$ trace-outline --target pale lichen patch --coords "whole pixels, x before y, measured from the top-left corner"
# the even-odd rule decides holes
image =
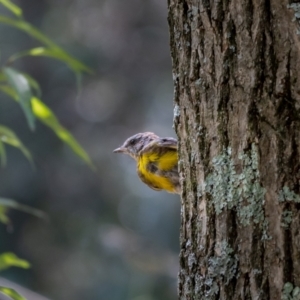
[[[260,176],[258,166],[258,153],[256,145],[252,144],[251,151],[240,153],[238,157],[241,167],[241,171],[237,175],[236,166],[231,156],[231,148],[229,148],[220,155],[216,157],[212,160],[212,171],[207,178],[206,183],[206,191],[211,197],[216,213],[219,214],[225,209],[236,209],[239,221],[242,225],[247,226],[252,221],[257,224],[261,224],[264,220],[264,209],[263,209],[265,194],[265,190],[260,183]]]
[[[295,288],[292,283],[288,282],[287,281],[284,285],[281,296],[281,300],[300,300],[300,288],[296,286]]]
[[[279,192],[278,201],[281,202],[287,201],[296,203],[300,203],[300,195],[299,195],[292,191],[286,186],[284,186],[282,190]]]
[[[300,25],[300,3],[292,3],[287,5],[287,8],[295,10],[294,11],[294,17],[292,21],[296,21],[298,26],[297,30],[297,34],[300,35],[300,29],[299,31]]]
[[[292,223],[293,216],[293,212],[289,210],[284,210],[282,214],[281,226],[286,229],[289,228],[291,221]]]
[[[218,245],[220,249],[219,250],[220,254],[209,258],[208,261],[208,270],[205,281],[206,288],[205,299],[211,299],[206,297],[211,297],[219,293],[219,287],[217,283],[218,280],[222,280],[226,285],[235,277],[237,277],[238,258],[236,254],[234,254],[234,250],[228,245],[227,241],[224,240]]]
[[[290,190],[288,186],[284,186],[279,192],[278,199],[279,202],[285,202],[296,203],[300,203],[300,195],[295,193],[294,191]],[[283,228],[288,229],[293,219],[293,212],[289,210],[284,210],[282,214],[281,225]]]

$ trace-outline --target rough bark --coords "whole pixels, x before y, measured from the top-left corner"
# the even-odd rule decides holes
[[[180,268],[178,289],[180,299],[299,299],[300,289],[300,137],[300,38],[299,29],[300,5],[283,0],[169,0],[169,20],[175,92],[174,125],[178,136],[180,157],[179,165],[182,189],[182,210]]]

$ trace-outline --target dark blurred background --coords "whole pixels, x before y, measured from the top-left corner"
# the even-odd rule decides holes
[[[126,138],[138,132],[152,131],[161,136],[175,136],[172,126],[173,104],[173,89],[167,18],[167,0],[20,0],[14,2],[23,8],[25,19],[36,26],[71,54],[93,68],[96,74],[83,76],[81,91],[79,95],[74,74],[62,63],[46,58],[24,58],[13,66],[36,77],[42,88],[42,100],[51,107],[65,127],[70,130],[89,154],[97,168],[96,172],[91,171],[68,147],[61,143],[49,129],[39,123],[34,134],[29,130],[23,114],[17,104],[1,94],[0,123],[13,129],[33,154],[36,168],[32,169],[20,152],[12,148],[8,148],[8,165],[0,170],[1,174],[0,195],[43,210],[49,215],[50,221],[46,222],[21,212],[11,211],[12,228],[0,227],[0,252],[11,251],[32,263],[32,268],[28,270],[14,268],[4,272],[4,276],[52,299],[125,300],[161,300],[176,299],[176,279],[178,270],[180,197],[162,192],[155,192],[139,181],[135,169],[135,162],[129,157],[112,153]],[[0,24],[1,64],[13,53],[39,46],[37,42],[17,30]]]

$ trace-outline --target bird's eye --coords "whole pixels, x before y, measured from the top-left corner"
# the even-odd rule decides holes
[[[133,145],[134,143],[134,139],[131,139],[129,142],[130,145]]]

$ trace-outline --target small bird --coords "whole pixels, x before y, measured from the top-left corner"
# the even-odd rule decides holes
[[[129,155],[137,161],[137,171],[138,175],[143,182],[151,188],[158,191],[164,190],[170,193],[175,193],[179,194],[181,190],[180,186],[178,170],[178,155],[177,140],[170,137],[162,138],[151,132],[145,132],[136,134],[130,137],[124,142],[122,146],[112,151],[115,153],[124,153]]]

